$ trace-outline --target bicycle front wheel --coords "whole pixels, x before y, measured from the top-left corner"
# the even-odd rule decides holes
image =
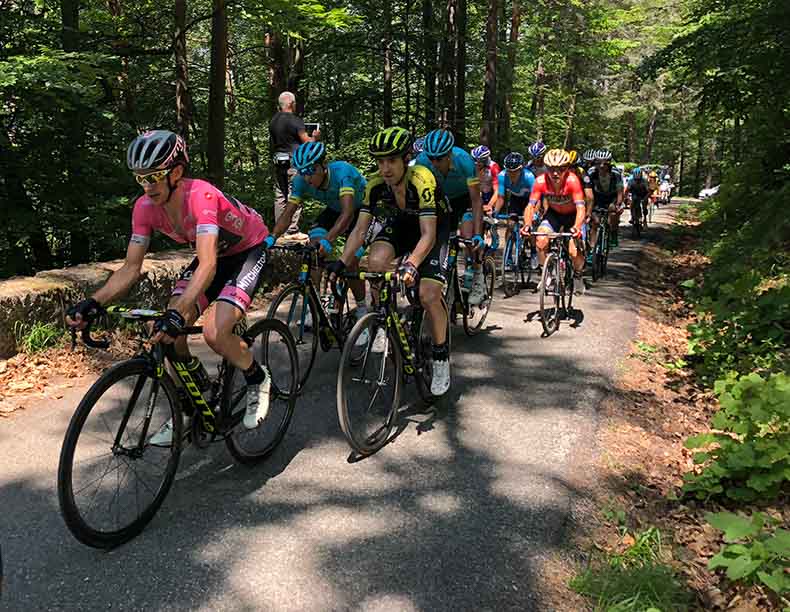
[[[394,337],[388,333],[382,346],[381,339],[375,340],[379,329],[386,331],[378,313],[368,313],[357,321],[344,346],[338,370],[337,395],[337,407],[340,426],[349,444],[354,451],[364,456],[374,453],[386,444],[396,421],[400,400],[402,380],[402,357],[396,346]]]
[[[168,377],[156,378],[147,360],[139,358],[120,363],[107,370],[94,384],[79,404],[68,426],[59,460],[57,488],[61,512],[68,528],[80,542],[96,548],[109,549],[119,546],[139,534],[153,517],[163,502],[172,484],[178,467],[182,436],[180,405],[174,386]],[[169,421],[173,424],[172,442],[168,447],[150,445],[151,437]]]
[[[501,270],[502,272],[502,287],[506,297],[510,297],[518,293],[520,288],[519,284],[521,279],[521,275],[518,248],[518,246],[511,233],[507,239],[502,258]]]
[[[541,322],[546,336],[553,334],[559,327],[560,319],[562,287],[562,278],[559,268],[559,260],[555,253],[549,253],[545,261],[541,278],[539,302]]]
[[[478,305],[466,304],[463,314],[463,327],[466,334],[472,336],[478,333],[482,327],[490,310],[493,297],[496,273],[495,263],[492,257],[485,257],[481,266],[481,272],[483,275],[485,286],[485,294],[483,299]]]
[[[316,330],[318,323],[318,307],[311,298],[307,286],[297,283],[293,283],[285,288],[271,304],[268,314],[268,319],[275,319],[284,323],[292,335],[297,350],[299,373],[297,393],[301,391],[306,383],[313,366],[318,348],[319,338]]]
[[[299,376],[297,349],[289,330],[281,321],[273,319],[263,319],[251,326],[246,335],[249,339],[254,358],[266,369],[269,376],[269,402],[265,418],[256,428],[248,429],[240,422],[225,436],[226,445],[233,458],[244,464],[254,464],[267,458],[282,441],[292,418],[296,401]],[[223,398],[223,413],[236,420],[246,409],[246,397],[248,388],[242,372],[238,368],[229,367],[226,374]]]

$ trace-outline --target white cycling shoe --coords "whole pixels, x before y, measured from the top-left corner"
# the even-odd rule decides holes
[[[246,429],[253,429],[263,422],[268,414],[270,401],[271,377],[266,366],[261,366],[266,376],[263,382],[257,385],[248,385],[246,397],[246,409],[243,424]]]
[[[440,396],[445,394],[449,389],[451,380],[450,377],[450,366],[449,359],[445,360],[434,360],[432,366],[431,394],[435,396]]]
[[[473,281],[471,290],[469,294],[469,304],[474,305],[479,305],[485,297],[486,291],[485,279],[481,268],[480,270],[476,271]]]
[[[385,351],[386,347],[387,336],[386,331],[383,327],[379,327],[374,338],[372,345],[372,352],[377,353],[382,353]]]
[[[171,418],[162,425],[158,431],[149,438],[148,443],[153,446],[168,447],[172,445],[173,435],[173,427]],[[185,415],[183,418],[182,432],[188,432],[191,428],[192,418]]]

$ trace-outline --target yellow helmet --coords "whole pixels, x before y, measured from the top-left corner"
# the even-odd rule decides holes
[[[563,149],[551,149],[544,155],[544,164],[548,167],[562,167],[570,165],[570,157],[567,151]]]
[[[577,162],[578,158],[578,152],[575,150],[570,150],[568,151],[569,159],[569,165],[573,165]]]

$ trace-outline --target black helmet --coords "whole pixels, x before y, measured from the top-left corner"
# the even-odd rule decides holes
[[[505,157],[503,162],[504,166],[507,170],[517,170],[521,169],[524,165],[524,158],[522,154],[517,152],[511,152]]]

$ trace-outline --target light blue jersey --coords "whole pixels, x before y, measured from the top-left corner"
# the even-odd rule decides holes
[[[479,181],[474,160],[465,150],[458,147],[453,147],[451,155],[451,164],[450,169],[446,177],[436,170],[425,152],[420,153],[416,159],[416,163],[431,170],[436,178],[437,183],[441,186],[443,192],[449,199],[453,199],[469,195],[469,186],[479,185]]]
[[[505,197],[507,192],[514,196],[524,199],[528,199],[531,193],[535,180],[535,176],[528,168],[524,167],[520,172],[518,180],[514,183],[510,181],[510,173],[506,170],[501,171],[498,178],[498,195]]]
[[[328,164],[327,171],[329,176],[326,189],[314,188],[303,177],[298,175],[294,178],[292,188],[288,200],[298,204],[305,199],[314,199],[324,204],[329,208],[337,212],[342,212],[340,197],[347,195],[353,196],[355,209],[361,208],[366,188],[366,180],[354,166],[344,161],[335,161]]]

